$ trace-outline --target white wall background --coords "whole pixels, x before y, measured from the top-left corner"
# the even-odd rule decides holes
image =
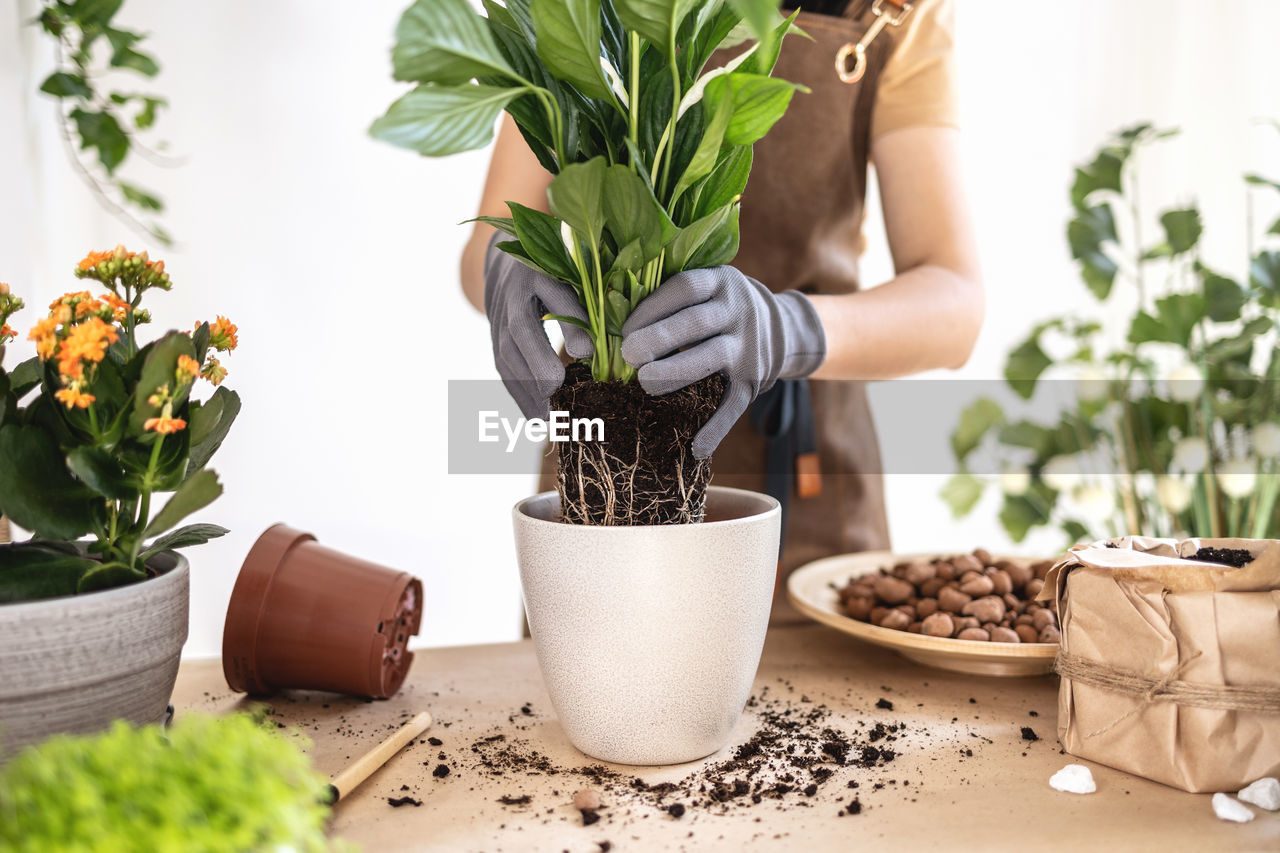
[[[129,0],[120,22],[153,33],[148,43],[165,69],[154,87],[172,99],[159,127],[185,165],[167,170],[139,163],[131,175],[160,192],[172,208],[165,221],[182,245],[164,253],[177,288],[150,303],[158,318],[177,327],[222,312],[240,324],[242,345],[227,363],[246,408],[216,462],[227,493],[205,516],[234,532],[194,553],[190,655],[217,653],[225,605],[240,562],[260,530],[280,519],[314,532],[327,544],[419,574],[428,590],[422,643],[432,645],[504,640],[518,635],[520,602],[507,510],[533,488],[533,477],[449,477],[443,415],[448,378],[494,378],[485,322],[461,297],[455,269],[467,229],[455,224],[473,214],[487,159],[483,151],[435,162],[370,141],[364,130],[400,89],[388,79],[391,32],[405,0],[372,0],[357,5],[280,0],[227,0],[217,3]],[[1186,138],[1153,158],[1152,204],[1198,199],[1208,212],[1208,259],[1233,274],[1244,272],[1242,170],[1280,172],[1280,136],[1268,136],[1249,122],[1256,116],[1280,117],[1280,58],[1270,43],[1280,28],[1280,4],[1260,0],[1205,3],[1188,0],[1048,0],[1024,4],[963,0],[959,36],[967,175],[988,287],[989,316],[978,350],[959,378],[996,378],[1006,353],[1035,319],[1089,305],[1068,258],[1063,235],[1072,165],[1088,156],[1110,130],[1146,119],[1185,127]],[[21,25],[35,10],[34,0],[0,1],[0,277],[37,306],[74,285],[69,269],[91,247],[152,248],[99,210],[66,163],[51,101],[35,93],[52,60],[38,33]],[[888,482],[893,540],[904,550],[1007,545],[990,506],[957,524],[936,496],[941,477],[895,475]],[[889,277],[879,222],[870,223],[869,281]],[[10,358],[26,357],[20,342]]]

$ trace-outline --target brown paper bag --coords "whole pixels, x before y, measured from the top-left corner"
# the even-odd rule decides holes
[[[1075,547],[1049,572],[1041,598],[1056,600],[1061,627],[1058,735],[1068,753],[1192,792],[1237,790],[1261,777],[1280,775],[1280,541],[1223,539],[1177,540],[1128,537]],[[1203,547],[1247,549],[1255,559],[1242,569],[1185,559]]]

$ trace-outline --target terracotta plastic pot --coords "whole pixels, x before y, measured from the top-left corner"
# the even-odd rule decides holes
[[[389,698],[401,687],[414,657],[407,649],[408,638],[419,631],[422,613],[422,586],[419,580],[407,572],[392,570],[320,545],[313,536],[281,524],[264,531],[247,556],[234,587],[225,622],[222,657],[225,677],[231,689],[261,696],[283,688],[317,689],[373,698]]]
[[[545,492],[520,502],[514,509],[515,537],[528,623],[549,695],[570,742],[587,755],[615,763],[648,765],[684,763],[724,748],[749,696],[765,639],[775,582],[780,526],[780,504],[770,496],[712,485],[707,492],[707,522],[656,526],[591,526],[561,523],[557,492]]]

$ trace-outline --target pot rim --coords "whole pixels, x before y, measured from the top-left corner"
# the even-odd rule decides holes
[[[183,575],[189,573],[189,561],[184,555],[175,550],[170,549],[158,553],[151,558],[169,556],[175,559],[174,565],[154,577],[125,586],[93,591],[88,593],[54,597],[25,602],[0,604],[0,619],[5,614],[33,612],[43,607],[54,607],[78,600],[97,603],[136,594],[136,589],[145,587],[149,584],[174,583]],[[4,543],[0,548],[4,548],[27,543]]]
[[[626,536],[659,529],[679,530],[728,527],[757,523],[781,512],[780,504],[774,497],[763,493],[731,487],[710,485],[708,489],[708,503],[713,495],[731,496],[736,495],[765,502],[767,508],[760,512],[733,518],[682,524],[662,525],[589,525],[567,524],[558,520],[552,521],[532,515],[528,510],[529,506],[550,496],[557,496],[557,490],[544,491],[520,500],[514,505],[512,513],[519,523],[583,530],[601,531],[598,535]]]

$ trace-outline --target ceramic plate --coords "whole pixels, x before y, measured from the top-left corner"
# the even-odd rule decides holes
[[[788,595],[792,603],[808,617],[867,642],[892,649],[910,659],[926,665],[971,674],[995,676],[1033,676],[1050,672],[1058,649],[1058,644],[1034,643],[997,643],[934,637],[883,628],[847,617],[840,609],[838,591],[850,578],[874,573],[903,561],[912,560],[929,561],[949,554],[895,554],[884,550],[828,557],[802,566],[789,577]],[[1029,564],[1037,561],[1032,558],[1004,557],[1017,563]]]

